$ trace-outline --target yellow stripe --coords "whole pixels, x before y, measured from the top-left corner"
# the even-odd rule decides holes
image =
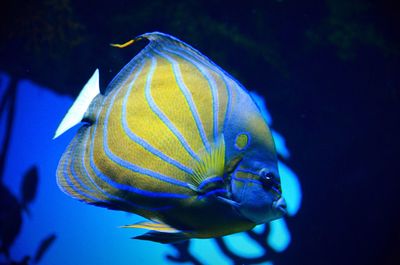
[[[63,156],[57,170],[57,175],[59,183],[68,194],[80,200],[82,200],[88,203],[92,203],[97,201],[89,197],[93,197],[101,200],[102,198],[96,193],[92,184],[88,182],[87,175],[83,173],[82,169],[80,165],[80,160],[82,152],[82,146],[80,140],[82,136],[85,129],[82,127],[78,133],[71,142]],[[92,193],[87,189],[92,189],[93,191]],[[82,186],[79,181],[84,182]],[[84,188],[83,185],[86,185],[87,188]],[[75,174],[71,171],[74,170]],[[67,182],[67,178],[69,179]]]
[[[186,180],[186,174],[169,163],[154,155],[140,145],[132,141],[125,132],[121,124],[122,114],[122,105],[125,94],[129,87],[130,83],[127,83],[121,90],[114,103],[114,106],[111,111],[108,125],[109,145],[111,151],[122,159],[130,162],[140,167],[148,169],[153,171],[158,172],[176,179]],[[153,138],[158,141],[166,133],[161,130],[168,130],[159,120],[153,113],[149,111],[144,96],[144,91],[145,81],[148,71],[147,65],[135,82],[130,101],[128,101],[127,108],[128,125],[136,135],[141,122],[131,120],[135,117],[149,124],[143,125],[146,134],[143,138],[150,143],[149,138]],[[139,179],[135,181],[135,186],[144,188],[148,190],[155,190],[153,180],[151,178],[138,174]],[[173,149],[169,149],[171,157],[175,158],[176,154],[172,153]],[[154,128],[154,124],[158,124],[162,127]],[[159,95],[159,87],[154,87]],[[143,103],[132,106],[131,103]],[[159,184],[164,184],[154,179]],[[160,191],[164,190],[159,187]]]
[[[151,109],[146,100],[145,91],[146,80],[147,76],[141,75],[137,81],[134,89],[129,97],[127,104],[127,108],[128,124],[131,130],[138,136],[146,141],[151,145],[165,154],[186,165],[191,158],[176,137]],[[152,96],[155,97],[157,93],[157,89],[163,89],[157,87],[153,83],[151,89]],[[142,71],[147,72],[148,67]],[[154,77],[153,82],[155,82]]]
[[[97,168],[104,174],[116,182],[127,185],[133,186],[143,190],[158,191],[164,191],[168,185],[159,185],[156,180],[150,182],[148,177],[131,171],[118,165],[109,159],[105,153],[103,145],[103,128],[107,110],[113,95],[121,89],[120,87],[112,91],[107,97],[103,105],[104,106],[97,121],[98,126],[95,134],[93,148],[94,146],[94,162]],[[116,129],[121,127],[121,116],[116,116],[110,115],[108,127],[109,147],[123,150],[131,159],[135,157],[136,152],[132,147],[132,141],[128,140],[126,135],[120,131],[116,134]],[[156,207],[165,206],[165,203],[171,204],[169,199],[155,200],[151,197],[145,197],[139,194],[122,191],[112,187],[97,177],[96,178],[100,187],[109,193],[122,198],[130,200],[134,203],[139,204],[145,207]],[[90,160],[90,143],[88,143],[86,157],[86,166],[90,174],[94,176],[95,172],[91,169]],[[139,209],[131,209],[138,213],[143,213],[145,217],[152,216],[151,212]],[[121,99],[118,99],[116,105],[120,110]],[[132,79],[133,73],[128,79],[125,84],[129,84]],[[147,71],[143,71],[139,78],[142,79]],[[91,136],[94,129],[93,124],[90,128]]]
[[[179,63],[180,70],[183,78],[183,81],[191,94],[202,124],[200,125],[204,128],[208,141],[211,143],[213,140],[213,102],[211,88],[207,80],[196,67],[189,62],[175,55],[170,53],[169,56]],[[199,133],[198,137],[191,138],[189,141],[190,144],[196,144],[198,151],[205,148],[202,142]],[[193,128],[193,132],[198,132],[197,127]],[[189,111],[186,115],[190,114],[190,109]]]
[[[211,76],[213,77],[216,83],[217,88],[218,92],[218,132],[221,133],[223,129],[227,107],[228,98],[227,87],[222,76],[222,73],[219,72],[209,71]]]
[[[167,128],[151,110],[145,101],[144,92],[145,85],[149,68],[148,62],[138,77],[127,104],[127,109],[128,125],[135,134],[144,139],[155,147],[159,148],[165,145],[174,138]],[[153,155],[131,140],[123,130],[121,119],[121,110],[124,93],[119,93],[116,98],[108,121],[108,144],[111,152],[122,159],[138,166],[163,173],[172,171],[172,166]],[[97,128],[94,149],[95,155],[94,159],[99,169],[119,183],[132,186],[142,190],[161,192],[167,192],[182,193],[189,190],[178,187],[130,170],[115,163],[105,154],[103,143],[103,126],[106,115],[107,109],[110,105],[113,94],[112,92],[104,103],[104,108],[97,122],[103,125]],[[131,83],[131,78],[129,78],[123,87],[124,90],[128,89],[127,85]],[[154,198],[143,199],[140,195],[141,200],[147,201],[154,204]],[[179,143],[178,141],[169,145],[176,150]],[[175,171],[177,177],[185,178],[183,173]],[[186,152],[182,149],[180,153]]]
[[[197,153],[204,147],[197,129],[195,121],[192,115],[188,104],[176,81],[171,64],[163,58],[157,57],[157,67],[155,71],[152,86],[152,95],[156,103],[181,133],[186,140],[193,151]],[[193,158],[185,155],[180,158],[184,160],[176,159],[182,162],[189,167]],[[165,147],[163,151],[168,151]]]

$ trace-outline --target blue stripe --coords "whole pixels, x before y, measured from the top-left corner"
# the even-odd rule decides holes
[[[200,190],[206,185],[213,182],[223,182],[223,181],[222,177],[215,177],[207,179],[200,183],[200,185],[198,187],[199,191]]]
[[[203,54],[196,50],[196,52],[193,52],[193,47],[189,47],[192,49],[187,49],[187,47],[178,46],[174,45],[173,48],[174,48],[174,52],[188,55],[185,57],[192,57],[197,61],[209,68],[217,70],[223,73],[225,73],[226,72],[222,69]],[[165,46],[161,47],[165,50],[172,51],[169,46]]]
[[[259,173],[256,171],[251,170],[247,169],[237,169],[237,171],[250,174],[254,175],[259,176]],[[278,185],[276,186],[280,186],[280,183],[276,180],[278,179],[274,178],[272,180],[273,184]]]
[[[142,190],[132,186],[119,183],[115,181],[101,172],[96,166],[94,160],[93,152],[94,148],[93,147],[94,143],[95,133],[97,129],[97,123],[96,123],[93,130],[91,142],[90,163],[91,167],[96,175],[103,181],[110,185],[112,187],[116,189],[124,191],[138,194],[143,196],[156,197],[179,198],[184,198],[181,196],[185,196],[185,198],[190,197],[188,196],[179,194],[161,193]],[[97,121],[101,111],[101,107],[100,109],[97,116]]]
[[[128,98],[131,93],[131,91],[137,78],[143,69],[143,65],[135,75],[132,81],[129,85],[129,87],[123,101],[122,112],[122,122],[123,128],[125,132],[131,140],[140,145],[145,149],[166,162],[189,174],[193,174],[193,169],[189,168],[160,151],[138,136],[133,133],[130,129],[127,123],[127,118],[126,109]]]
[[[70,176],[67,172],[67,163],[65,163],[64,166],[64,178],[69,186],[71,188],[80,196],[82,196],[77,199],[83,200],[83,198],[87,198],[92,200],[96,202],[105,202],[86,193],[82,190],[75,186],[70,178]],[[83,182],[82,181],[76,173],[74,168],[73,166],[71,154],[74,154],[77,146],[78,142],[79,141],[75,140],[73,145],[70,150],[69,156],[67,160],[70,161],[69,166],[70,171],[71,169],[71,174],[78,182],[82,187]],[[68,192],[67,192],[67,193],[71,194]]]
[[[224,121],[223,127],[223,131],[226,132],[227,121],[231,111],[231,105],[232,97],[231,88],[227,81],[224,75],[222,75],[224,83],[226,88],[227,96],[227,102]]]
[[[244,178],[240,178],[236,176],[236,171],[233,176],[232,177],[233,180],[242,182],[246,183],[250,182],[259,185],[263,186],[264,185],[261,181],[254,179]],[[271,185],[271,189],[279,195],[281,195],[281,192],[274,186],[280,186],[280,184],[274,180],[273,181],[273,185]],[[256,175],[259,175],[253,171],[245,169],[238,169],[237,171],[239,171],[245,173]]]
[[[176,46],[175,44],[174,49],[181,51],[182,53],[189,54],[189,55],[194,57],[210,68],[214,69],[222,73],[220,74],[228,78],[234,82],[237,87],[237,89],[241,90],[247,94],[249,94],[249,92],[238,80],[223,69],[212,61],[208,57],[196,50],[192,47],[186,44],[184,44],[190,47],[188,47]],[[168,49],[167,46],[163,45],[162,48],[164,49]],[[179,40],[179,42],[183,42],[181,41]],[[195,52],[191,51],[194,50]]]
[[[113,195],[102,189],[101,189],[93,179],[91,175],[88,171],[85,164],[85,153],[84,153],[87,147],[87,143],[89,139],[90,134],[89,131],[86,134],[86,136],[84,142],[84,151],[82,155],[82,161],[81,161],[86,174],[93,185],[103,194],[110,200],[122,201],[123,202],[131,205],[132,206],[139,208],[144,208],[141,206],[137,205]],[[96,175],[94,175],[98,178],[100,178]],[[89,130],[89,128],[86,129]]]
[[[107,129],[104,129],[104,133],[103,142],[105,154],[115,163],[122,167],[134,172],[149,176],[158,180],[163,181],[168,183],[186,188],[190,189],[189,188],[188,184],[185,182],[174,179],[164,175],[157,172],[152,171],[148,169],[140,167],[125,160],[124,160],[117,156],[113,154],[111,150],[109,148],[107,139],[108,137],[107,133]],[[183,195],[169,193],[165,193],[165,196],[177,197],[181,198]],[[106,127],[107,126],[107,122],[105,122],[104,126]]]
[[[237,171],[250,174],[258,176],[259,174],[259,172],[258,171],[254,171],[249,169],[238,168]]]
[[[227,192],[227,190],[225,189],[217,189],[215,190],[211,190],[213,191],[207,192],[207,193],[203,195],[199,195],[198,198],[199,199],[201,199],[206,198],[219,193],[219,194],[223,193],[221,194],[226,194]]]
[[[86,135],[83,144],[84,144],[83,149],[83,151],[81,155],[81,161],[83,169],[84,169],[87,176],[90,181],[96,188],[100,193],[105,194],[109,197],[107,193],[99,187],[92,177],[89,173],[86,167],[85,163],[85,159],[86,155],[85,152],[87,148],[87,143],[90,135],[89,128],[88,126],[86,129]]]
[[[82,196],[90,199],[96,202],[107,202],[103,200],[102,200],[87,193],[86,193],[82,190],[78,188],[75,188],[72,182],[67,180],[68,184],[78,193]],[[80,180],[77,182],[82,183],[80,179],[76,177],[77,175],[71,163],[70,169],[71,167],[71,172],[75,179]]]
[[[124,203],[134,208],[150,210],[151,211],[160,211],[168,209],[172,208],[170,207],[172,206],[154,207],[148,207],[133,203],[132,201],[124,199],[109,193],[107,191],[103,190],[94,182],[93,182],[98,189],[109,199],[111,204],[111,200],[112,200]],[[91,148],[90,153],[90,165],[96,177],[101,180],[109,184],[108,182],[103,179],[105,178],[109,178],[103,174],[98,170],[93,160],[92,161],[93,153],[93,146],[91,143],[90,148]],[[88,133],[84,143],[85,151],[86,149],[87,143],[89,139],[90,134]],[[85,171],[87,175],[93,181],[85,165],[84,160],[83,162]],[[97,172],[101,174],[101,178],[99,174],[97,174]],[[95,130],[94,128],[93,133],[94,135]],[[100,110],[99,113],[101,112]],[[97,117],[99,116],[98,114]]]
[[[190,189],[187,183],[164,175],[157,172],[152,171],[146,168],[143,168],[124,160],[117,156],[113,154],[108,145],[108,123],[110,114],[114,104],[115,99],[118,94],[120,90],[113,95],[110,103],[107,110],[106,117],[104,121],[103,128],[103,142],[104,150],[107,156],[114,162],[120,166],[126,168],[131,171],[139,173],[171,184]],[[182,196],[187,196],[187,195],[168,193],[158,193],[159,195],[163,194],[163,196],[167,197],[182,198]],[[148,75],[152,75],[151,71]]]
[[[75,170],[71,162],[71,167],[70,167],[74,177],[78,182],[81,186],[87,190],[92,193],[96,193],[98,191],[93,190],[90,186],[86,185],[81,179],[78,174],[76,174]],[[81,156],[83,159],[84,155],[85,147],[83,149],[83,154]],[[90,177],[89,179],[92,184],[93,184],[93,181]],[[75,146],[74,149],[75,151]],[[74,152],[73,150],[72,152]]]
[[[203,66],[194,60],[183,54],[169,49],[165,49],[166,51],[175,55],[189,62],[196,67],[207,81],[211,90],[212,95],[213,115],[213,138],[214,142],[217,142],[218,134],[218,116],[219,106],[218,95],[218,91],[216,83],[214,79],[207,71]]]
[[[154,51],[155,53],[169,61],[172,65],[175,78],[178,85],[178,86],[182,92],[185,97],[191,111],[192,115],[194,119],[199,133],[202,140],[203,144],[208,152],[210,152],[211,148],[207,138],[201,121],[196,107],[193,101],[192,95],[190,93],[188,89],[184,83],[180,70],[179,64],[173,59],[167,55],[162,53],[162,52],[155,50]]]
[[[152,63],[150,72],[148,76],[146,84],[145,93],[146,99],[149,105],[152,110],[164,123],[177,138],[185,149],[195,160],[200,161],[200,159],[197,154],[193,151],[185,139],[179,131],[168,118],[158,107],[154,101],[151,95],[150,90],[151,81],[156,65],[156,59],[153,57],[151,57]]]
[[[192,57],[197,60],[203,64],[208,68],[212,69],[221,76],[227,91],[227,104],[223,126],[223,131],[226,131],[226,127],[227,121],[231,111],[232,94],[231,89],[232,89],[230,85],[228,85],[227,78],[231,82],[235,82],[241,89],[247,93],[247,91],[237,80],[224,70],[217,65],[204,55],[197,51],[197,53],[193,53],[190,49],[189,51],[185,48],[174,46],[174,51],[171,50],[166,46],[161,47],[168,52],[172,52],[176,54],[182,54],[182,57]]]
[[[248,182],[254,183],[259,185],[263,185],[262,184],[261,182],[254,179],[243,178],[235,177],[237,176],[232,176],[232,179],[236,181],[247,183]]]
[[[154,192],[143,190],[137,188],[132,186],[119,183],[115,181],[101,172],[96,166],[94,162],[94,155],[93,157],[94,148],[93,146],[98,123],[94,123],[93,131],[91,139],[90,148],[91,149],[90,154],[90,164],[92,169],[99,179],[100,179],[108,184],[112,187],[120,190],[135,193],[144,196],[155,197],[178,198],[187,198],[190,196],[180,194],[162,193]],[[104,105],[102,105],[99,109],[95,119],[98,120]],[[123,200],[129,203],[129,201]],[[102,125],[105,126],[105,124]]]

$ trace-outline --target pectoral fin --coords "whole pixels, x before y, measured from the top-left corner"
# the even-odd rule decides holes
[[[223,134],[216,143],[212,147],[210,151],[205,150],[200,156],[200,161],[196,161],[196,163],[193,168],[194,168],[192,176],[193,184],[190,186],[194,187],[192,189],[200,193],[204,193],[208,191],[220,188],[224,186],[223,178],[225,165],[225,144]]]

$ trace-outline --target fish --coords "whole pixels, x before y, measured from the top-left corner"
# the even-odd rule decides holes
[[[36,251],[36,253],[33,259],[34,263],[37,264],[42,260],[42,259],[46,252],[47,253],[49,249],[53,244],[57,237],[56,234],[51,234],[44,238],[43,238],[38,247]]]
[[[30,212],[28,208],[28,204],[32,203],[36,196],[38,186],[39,178],[38,173],[38,169],[36,166],[32,166],[25,174],[20,188],[21,194],[21,208],[25,210],[29,216]]]
[[[282,217],[286,212],[286,205],[282,194],[275,147],[271,132],[259,109],[245,88],[233,77],[193,47],[170,35],[158,32],[143,34],[123,44],[111,44],[116,47],[123,48],[145,39],[149,43],[113,78],[103,93],[100,93],[98,68],[84,87],[56,130],[54,139],[79,123],[83,123],[61,157],[56,172],[58,187],[69,196],[89,204],[139,215],[149,220],[122,227],[150,230],[146,233],[133,238],[163,243],[173,243],[193,238],[213,238],[248,230],[259,224],[263,224]]]

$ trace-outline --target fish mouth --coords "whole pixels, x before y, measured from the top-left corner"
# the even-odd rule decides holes
[[[279,198],[279,199],[273,202],[273,208],[277,210],[283,214],[281,215],[287,215],[287,205],[285,199],[282,197]]]

